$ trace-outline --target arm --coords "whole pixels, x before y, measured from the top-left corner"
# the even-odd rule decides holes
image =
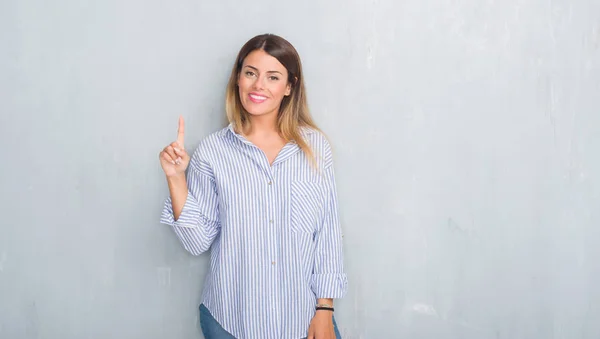
[[[316,250],[315,261],[313,270],[312,289],[319,302],[333,304],[333,298],[340,298],[345,294],[347,287],[347,278],[344,272],[343,261],[342,235],[338,212],[337,191],[333,166],[331,164],[324,169],[325,180],[327,189],[326,212],[321,227],[317,230],[316,239]]]
[[[188,192],[187,182],[185,174],[181,174],[174,177],[167,177],[167,181],[170,194],[172,208],[174,219],[175,220],[179,219],[179,215],[180,216],[188,195],[189,191]]]
[[[326,211],[321,228],[317,230],[316,239],[316,249],[315,262],[313,270],[312,289],[317,298],[317,304],[325,304],[333,308],[333,298],[340,298],[345,294],[347,287],[347,279],[343,269],[342,236],[338,213],[337,195],[333,167],[334,166],[330,166],[325,169],[325,178],[327,186],[327,200]],[[332,312],[329,310],[318,310],[311,321],[308,332],[308,339],[317,339],[321,338],[334,339],[336,336],[333,321]]]
[[[208,164],[200,159],[200,153],[199,148],[192,156],[187,173],[187,178],[183,176],[173,176],[167,178],[170,192],[170,196],[165,202],[161,218],[161,223],[170,225],[186,250],[194,255],[198,255],[208,250],[220,230],[217,190],[212,170]]]

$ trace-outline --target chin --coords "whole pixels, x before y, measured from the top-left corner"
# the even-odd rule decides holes
[[[261,109],[256,107],[252,107],[251,105],[246,106],[245,104],[244,107],[244,108],[250,115],[255,116],[261,116],[266,115],[273,112],[276,109],[272,108],[263,108]]]

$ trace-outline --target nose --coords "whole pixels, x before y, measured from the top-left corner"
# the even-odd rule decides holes
[[[260,77],[257,77],[255,81],[253,83],[253,90],[262,90],[264,87],[264,78]]]

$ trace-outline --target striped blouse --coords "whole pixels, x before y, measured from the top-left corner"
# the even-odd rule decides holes
[[[315,315],[316,298],[341,298],[347,290],[347,279],[343,269],[342,235],[338,214],[337,196],[331,148],[325,137],[315,129],[303,128],[302,135],[312,148],[317,160],[315,168],[295,142],[290,142],[283,147],[271,165],[263,151],[238,133],[230,125],[204,138],[193,154],[186,174],[189,192],[180,217],[175,222],[170,198],[166,199],[160,222],[170,225],[185,249],[196,256],[210,249],[210,265],[201,300],[222,327],[237,338],[285,339],[306,337],[311,319]]]

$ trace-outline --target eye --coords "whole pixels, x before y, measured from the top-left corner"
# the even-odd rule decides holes
[[[280,79],[276,76],[270,76],[269,78],[271,79],[269,80],[276,81]]]
[[[247,76],[253,76],[255,75],[254,72],[250,71],[246,71],[245,74]]]

